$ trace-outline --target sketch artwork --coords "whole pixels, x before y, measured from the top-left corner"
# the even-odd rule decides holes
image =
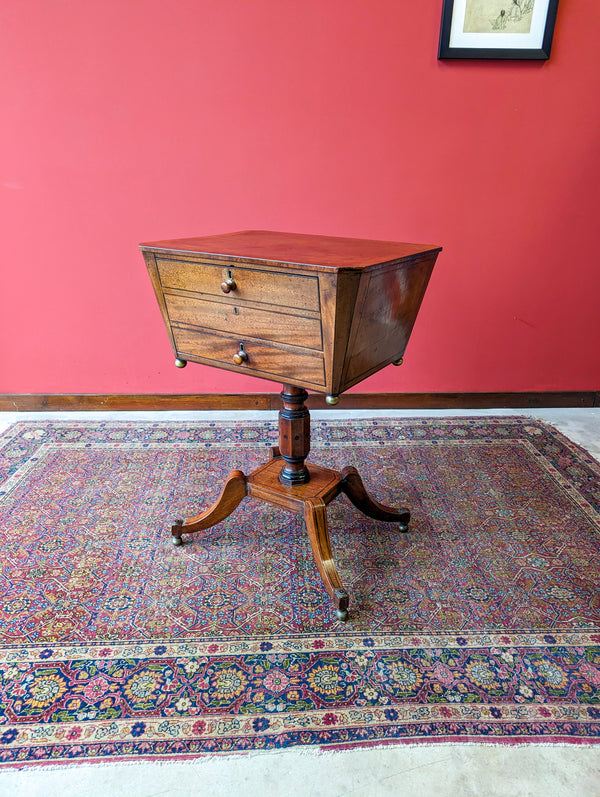
[[[466,0],[465,16],[463,32],[468,33],[486,33],[491,32],[522,33],[529,34],[531,27],[532,13],[536,0]]]

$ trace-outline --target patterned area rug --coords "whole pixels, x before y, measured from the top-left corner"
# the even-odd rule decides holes
[[[349,623],[338,623],[315,566],[301,518],[247,498],[229,519],[176,548],[169,541],[172,518],[195,514],[216,498],[225,475],[236,466],[248,473],[265,460],[267,446],[276,442],[276,423],[19,422],[0,435],[0,545],[3,553],[0,601],[0,761],[9,766],[70,760],[184,757],[207,753],[315,745],[338,746],[408,741],[597,742],[600,736],[600,465],[548,425],[520,418],[314,421],[311,461],[331,467],[357,466],[370,493],[385,503],[413,508],[409,534],[363,516],[342,496],[329,506],[331,540],[340,575],[351,596]]]

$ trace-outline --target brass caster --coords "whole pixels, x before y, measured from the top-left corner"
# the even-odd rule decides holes
[[[173,545],[178,546],[183,545],[183,540],[181,536],[181,531],[183,524],[183,519],[176,519],[171,529],[172,535],[172,541]]]
[[[325,400],[328,405],[333,406],[337,405],[339,401],[339,396],[330,395],[326,395]]]
[[[188,361],[177,358],[176,360],[175,358],[175,366],[178,368],[182,368],[186,367]]]
[[[348,618],[348,614],[349,596],[345,589],[341,588],[335,588],[335,599],[337,603],[336,614],[337,619],[342,622],[346,622]]]
[[[395,361],[394,360],[392,364],[395,366],[399,366],[403,364],[403,358],[399,358],[399,359]]]

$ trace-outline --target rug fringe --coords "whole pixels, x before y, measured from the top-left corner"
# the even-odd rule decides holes
[[[495,739],[483,742],[474,740],[459,741],[431,740],[420,742],[395,740],[387,743],[383,742],[365,743],[352,745],[292,747],[245,751],[229,751],[221,753],[202,753],[186,756],[166,756],[162,758],[140,756],[109,761],[104,760],[72,760],[60,763],[40,762],[6,764],[0,765],[0,775],[8,770],[24,772],[35,771],[57,771],[84,768],[92,770],[122,767],[130,768],[148,766],[165,767],[181,765],[188,766],[201,765],[217,761],[225,762],[242,758],[250,759],[269,756],[310,757],[317,759],[347,755],[358,752],[389,752],[395,749],[428,750],[452,749],[459,750],[466,748],[471,752],[477,749],[488,751],[493,748],[525,749],[529,748],[562,749],[585,749],[598,748],[598,743],[590,740],[563,740],[554,742],[533,740],[525,742],[516,740]]]

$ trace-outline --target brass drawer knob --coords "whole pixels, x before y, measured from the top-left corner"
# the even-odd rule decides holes
[[[235,291],[237,286],[235,280],[231,277],[225,281],[221,283],[221,290],[226,294],[231,291]]]
[[[239,343],[239,351],[233,356],[233,360],[236,365],[240,365],[244,362],[248,360],[248,355],[246,351],[245,352],[245,347],[243,343]]]

